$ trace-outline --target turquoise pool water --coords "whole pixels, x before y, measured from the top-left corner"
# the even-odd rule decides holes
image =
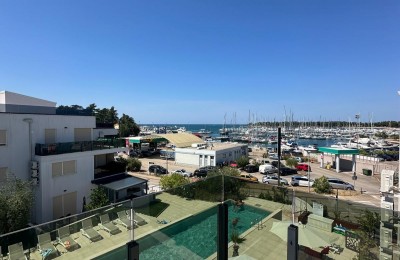
[[[217,251],[217,208],[215,207],[166,227],[142,238],[137,241],[140,248],[140,260],[169,259],[205,259]],[[271,213],[264,210],[250,206],[244,205],[241,209],[237,210],[233,206],[229,206],[228,211],[229,216],[228,235],[232,232],[233,227],[232,222],[235,219],[239,219],[235,228],[241,234],[262,219]],[[124,246],[97,258],[98,260],[115,259],[126,259],[126,247]]]

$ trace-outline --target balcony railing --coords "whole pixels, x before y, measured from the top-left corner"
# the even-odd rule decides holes
[[[399,251],[399,221],[398,212],[321,195],[297,191],[294,193],[291,189],[256,183],[244,183],[235,178],[216,176],[163,192],[155,193],[123,202],[10,233],[0,236],[0,245],[4,256],[11,250],[11,258],[24,253],[32,259],[43,259],[47,249],[52,249],[58,259],[71,259],[84,257],[90,259],[128,259],[126,243],[134,239],[139,245],[136,252],[140,259],[217,259],[217,252],[221,246],[227,246],[229,257],[235,254],[235,250],[251,259],[287,259],[288,224],[295,223],[299,233],[299,259],[311,259],[310,255],[323,260],[323,254],[327,254],[326,259],[398,259]],[[223,204],[228,205],[227,231],[229,240],[235,239],[235,235],[246,239],[237,248],[231,240],[222,245],[218,242],[220,237],[218,221],[224,221],[224,218],[217,218],[217,208]],[[38,238],[42,235],[50,239],[54,243],[44,246]],[[129,229],[130,225],[131,209],[135,212],[133,217],[135,229],[133,233]]]
[[[109,139],[111,140],[92,141],[70,142],[61,143],[47,144],[36,144],[35,149],[35,155],[42,156],[61,154],[90,151],[117,148],[125,146],[125,140],[117,139]]]

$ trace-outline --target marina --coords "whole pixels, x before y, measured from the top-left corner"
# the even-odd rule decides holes
[[[298,147],[327,147],[363,149],[367,151],[371,151],[377,149],[396,149],[399,144],[398,137],[400,133],[400,129],[392,128],[366,127],[353,127],[351,125],[346,127],[326,128],[328,127],[282,127],[282,141],[283,149],[292,149]],[[250,147],[277,148],[277,127],[256,124],[238,125],[220,125],[216,124],[202,125],[196,124],[174,125],[161,125],[141,126],[141,135],[169,133],[188,132],[198,136],[207,142],[231,142],[248,143]]]

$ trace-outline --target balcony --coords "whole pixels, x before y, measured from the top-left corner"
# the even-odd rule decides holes
[[[110,140],[92,141],[70,142],[61,143],[47,144],[36,144],[35,149],[35,155],[42,156],[62,154],[80,152],[109,149],[125,147],[125,140],[117,139],[108,139]]]
[[[234,232],[246,240],[239,244],[238,252],[243,258],[254,259],[287,259],[288,226],[293,221],[299,232],[298,259],[391,259],[399,255],[399,239],[394,235],[399,229],[399,219],[395,218],[396,212],[320,195],[298,191],[294,194],[292,190],[259,183],[244,183],[235,178],[216,176],[167,191],[151,194],[98,209],[0,236],[0,245],[5,256],[9,249],[19,247],[19,253],[24,253],[32,259],[41,259],[46,251],[37,249],[40,244],[37,236],[46,234],[52,242],[56,259],[72,259],[76,258],[95,259],[127,259],[126,243],[132,239],[139,244],[139,259],[217,259],[217,250],[221,247],[227,247],[229,257],[235,254],[236,246],[232,241],[219,245],[217,241],[219,236],[217,215],[219,205],[225,204],[228,208],[227,228],[228,240],[234,238]],[[380,221],[367,230],[358,220],[366,214],[376,214]],[[65,227],[69,234],[60,240],[60,232],[65,233]],[[133,218],[134,232],[127,230]],[[303,221],[306,214],[309,221]],[[135,212],[132,217],[131,208]],[[84,232],[90,228],[91,232]]]

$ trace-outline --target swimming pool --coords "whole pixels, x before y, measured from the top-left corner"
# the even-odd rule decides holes
[[[217,207],[212,208],[159,230],[138,240],[137,239],[140,249],[140,259],[150,260],[159,259],[204,259],[210,256],[217,251]],[[228,209],[228,217],[229,221],[228,228],[228,234],[230,234],[233,228],[232,221],[239,218],[235,228],[241,234],[247,230],[256,223],[270,214],[270,212],[254,207],[245,204],[239,211],[231,204]],[[97,260],[116,259],[126,259],[126,247],[123,246],[97,258]]]

